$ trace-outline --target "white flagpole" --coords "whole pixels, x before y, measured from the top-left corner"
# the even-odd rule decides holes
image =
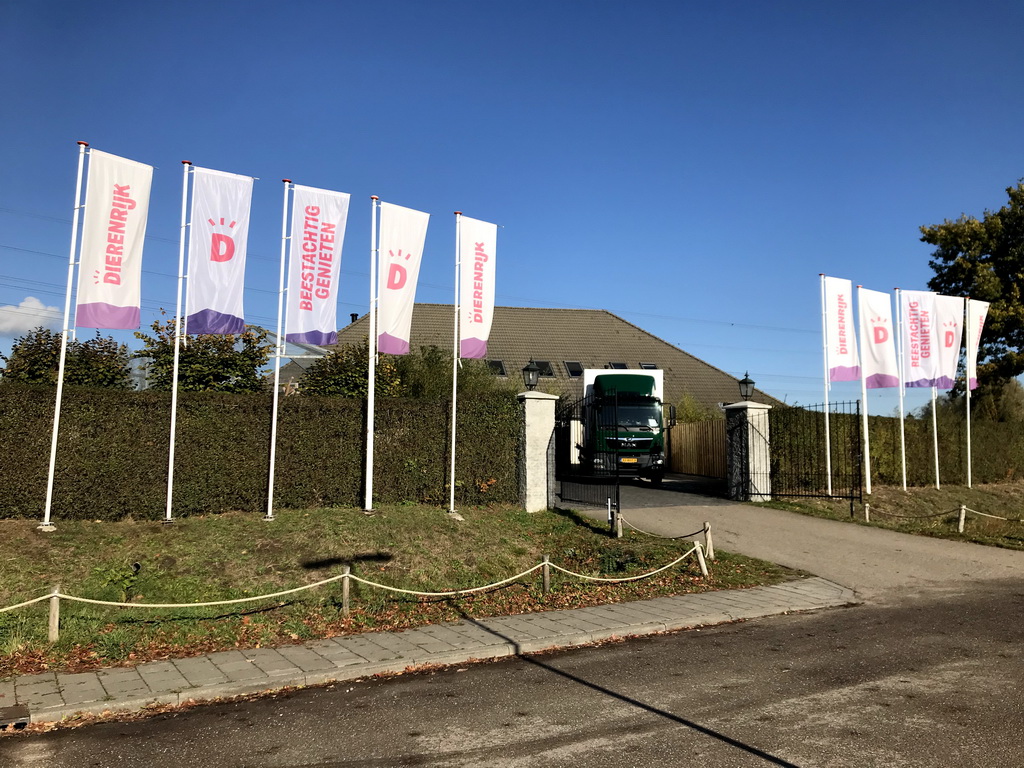
[[[905,437],[905,406],[904,402],[905,388],[904,354],[903,343],[903,317],[901,295],[901,290],[897,287],[895,291],[897,310],[897,348],[899,383],[900,431],[901,463],[902,471],[902,490],[907,491],[907,471]]]
[[[935,485],[936,489],[940,489],[939,465],[939,454],[937,430],[936,402],[937,400],[937,387],[933,386],[931,390],[932,421],[933,433],[934,458],[935,478]]]
[[[872,493],[871,482],[870,440],[869,431],[868,404],[866,382],[866,367],[864,363],[864,341],[862,337],[861,342],[861,352],[860,369],[861,373],[862,423],[864,455],[865,489],[868,495]],[[857,285],[858,314],[861,310],[861,295],[862,285]]]
[[[460,353],[459,318],[460,311],[461,245],[460,235],[461,227],[461,211],[456,211],[456,250],[455,273],[454,313],[452,392],[450,491],[450,497],[449,514],[455,514],[455,462],[456,440],[457,406],[457,383]]]
[[[965,369],[965,393],[966,415],[966,454],[967,464],[966,479],[968,488],[972,488],[972,449],[971,426],[971,392],[970,367],[972,359],[976,361],[978,353],[977,349],[978,343],[974,341],[974,348],[972,352],[972,338],[976,338],[971,309],[971,300],[968,296],[965,301],[966,354],[967,358]]]
[[[66,295],[58,370],[54,417],[52,431],[46,496],[43,519],[38,527],[39,531],[51,532],[55,530],[51,517],[56,456],[62,400],[67,341],[71,328],[69,324],[72,290],[76,257],[80,211],[83,206],[81,196],[84,165],[88,142],[78,141],[79,151],[75,197],[75,203],[73,211],[72,228]]]
[[[280,362],[285,350],[283,320],[287,250],[289,241],[288,230],[288,201],[292,180],[283,179],[284,186],[279,291],[277,329],[275,348],[274,387],[273,391],[272,408],[267,508],[264,520],[270,521],[274,519],[273,509],[276,451],[277,427],[279,400],[280,370]]]
[[[825,275],[821,272],[822,325],[823,337],[824,396],[825,451],[825,458],[827,478],[827,494],[832,497],[832,478],[830,438],[829,389],[829,365],[827,321]]]
[[[376,311],[377,306],[378,268],[378,253],[379,249],[377,223],[379,200],[378,196],[371,196],[371,260],[370,283],[368,374],[366,437],[366,468],[364,510],[368,512],[373,511],[373,477],[375,390],[375,374],[377,350]]]
[[[179,273],[178,277],[175,322],[175,339],[172,378],[171,419],[165,518],[163,524],[170,524],[172,520],[173,489],[176,433],[176,422],[180,349],[183,336],[181,311],[183,287],[185,277],[185,255],[188,230],[187,210],[188,181],[192,163],[188,161],[182,161],[183,167],[182,207],[179,242]]]

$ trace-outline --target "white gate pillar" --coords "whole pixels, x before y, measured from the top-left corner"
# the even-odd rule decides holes
[[[549,509],[549,483],[554,479],[553,453],[555,418],[555,406],[558,396],[536,391],[529,391],[516,395],[523,406],[523,430],[519,472],[520,500],[527,512],[543,511]]]
[[[768,412],[772,407],[748,400],[725,406],[726,420],[729,498],[740,501],[767,501],[771,499],[769,444],[770,440]]]

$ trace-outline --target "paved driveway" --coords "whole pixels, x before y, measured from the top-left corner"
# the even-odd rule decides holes
[[[808,571],[854,589],[863,600],[882,601],[899,600],[928,592],[960,593],[981,587],[974,586],[989,580],[1024,579],[1024,552],[901,533],[865,525],[828,520],[688,493],[690,486],[678,481],[668,483],[665,490],[657,490],[642,482],[622,486],[623,518],[636,527],[659,535],[676,536],[698,531],[705,520],[711,522],[715,547]],[[605,519],[605,510],[593,509],[584,513],[597,519]]]

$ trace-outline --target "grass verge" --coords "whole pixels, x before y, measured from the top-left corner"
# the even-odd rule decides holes
[[[689,542],[662,540],[630,533],[618,540],[607,537],[604,527],[570,511],[528,515],[510,506],[463,510],[464,522],[455,522],[436,507],[401,505],[381,508],[373,517],[351,508],[284,511],[272,523],[243,513],[180,519],[174,523],[57,521],[57,531],[43,535],[32,521],[0,521],[0,607],[43,595],[58,583],[65,593],[101,600],[167,603],[215,601],[263,594],[304,585],[338,574],[346,564],[362,578],[406,589],[439,592],[482,586],[524,571],[548,555],[554,563],[584,574],[623,577],[647,572],[671,562],[691,546]],[[551,593],[543,595],[539,571],[523,581],[469,597],[441,599],[407,597],[353,583],[350,616],[342,613],[340,583],[284,599],[223,608],[121,609],[62,602],[60,641],[48,645],[46,602],[0,615],[0,677],[54,669],[74,671],[242,647],[258,647],[375,630],[392,630],[462,619],[586,606],[674,594],[778,583],[796,574],[782,566],[720,552],[706,581],[692,558],[652,578],[621,585],[594,585],[553,572]]]
[[[970,542],[1013,549],[1024,550],[1024,522],[1014,522],[1024,518],[1024,484],[984,484],[971,487],[953,486],[914,488],[874,487],[871,496],[865,495],[864,501],[870,504],[870,522],[865,521],[864,503],[854,503],[854,517],[851,517],[849,500],[811,499],[778,499],[761,505],[832,519],[887,528],[904,532]],[[963,534],[958,532],[959,505],[975,511],[1011,520],[996,520],[967,512]]]

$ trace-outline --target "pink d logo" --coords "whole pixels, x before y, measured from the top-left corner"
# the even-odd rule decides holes
[[[888,340],[889,336],[887,328],[880,326],[873,327],[874,344],[880,344],[884,343]]]
[[[945,331],[945,346],[947,349],[953,347],[955,338],[955,335],[953,331]]]
[[[406,284],[407,276],[407,271],[401,264],[391,264],[389,268],[387,283],[387,288],[393,290],[401,289]]]
[[[230,236],[218,233],[213,233],[211,243],[211,261],[218,262],[226,262],[233,258],[235,251],[235,242]]]

